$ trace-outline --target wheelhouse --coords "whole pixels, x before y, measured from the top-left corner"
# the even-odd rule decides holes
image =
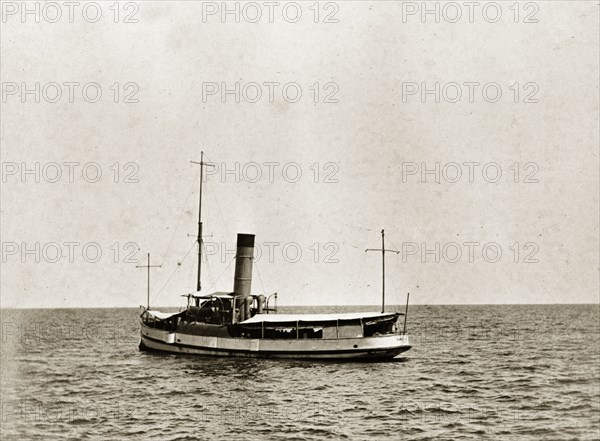
[[[173,330],[180,325],[188,326],[201,325],[232,325],[240,321],[240,309],[236,303],[236,297],[234,293],[216,292],[208,295],[188,294],[183,295],[187,300],[187,306],[184,310],[177,313],[166,313],[145,309],[141,315],[142,321],[148,327],[166,330]],[[260,295],[250,295],[245,301],[243,307],[247,309],[247,314],[251,317],[257,314],[277,312],[277,293],[268,296]],[[270,308],[269,301],[274,298],[274,306]]]

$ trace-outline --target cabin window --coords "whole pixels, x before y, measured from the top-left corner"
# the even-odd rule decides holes
[[[337,339],[338,334],[337,333],[337,327],[333,326],[323,327],[323,339]]]
[[[343,325],[338,327],[338,338],[358,338],[363,337],[362,325]]]
[[[393,333],[395,330],[395,323],[392,321],[386,321],[377,323],[369,324],[364,324],[364,333],[365,337],[383,335]]]
[[[301,328],[303,327],[299,328],[298,337],[300,339],[319,339],[323,338],[323,328],[319,327],[317,327]]]
[[[239,335],[243,338],[248,338],[257,339],[261,338],[270,339],[319,339],[323,338],[323,328],[318,326],[304,327],[300,326],[299,328],[288,326],[280,326],[270,327],[269,324],[265,324],[263,328],[244,328]]]

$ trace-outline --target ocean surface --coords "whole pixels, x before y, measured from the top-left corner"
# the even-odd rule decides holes
[[[157,355],[138,351],[138,309],[2,310],[0,440],[102,439],[201,440],[233,439],[242,440],[344,440],[441,440],[445,439],[574,440],[600,440],[600,332],[598,305],[532,305],[524,306],[411,306],[407,323],[413,348],[394,361],[373,363],[289,361]],[[377,308],[281,308],[279,312],[320,312],[373,310]]]

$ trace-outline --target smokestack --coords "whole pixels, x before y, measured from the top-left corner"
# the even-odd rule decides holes
[[[236,306],[240,311],[240,322],[248,318],[244,307],[246,298],[251,295],[252,269],[255,235],[251,234],[237,234],[237,243],[236,260],[233,291],[237,297]]]

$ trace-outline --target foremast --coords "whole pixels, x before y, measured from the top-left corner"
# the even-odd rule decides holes
[[[201,275],[202,253],[202,233],[203,229],[202,220],[202,198],[203,176],[204,167],[214,167],[214,164],[206,163],[203,160],[205,152],[201,151],[201,158],[200,162],[195,161],[191,161],[192,163],[200,165],[199,195],[198,212],[198,231],[197,235],[198,251],[197,279],[196,287],[196,291],[201,291]]]

